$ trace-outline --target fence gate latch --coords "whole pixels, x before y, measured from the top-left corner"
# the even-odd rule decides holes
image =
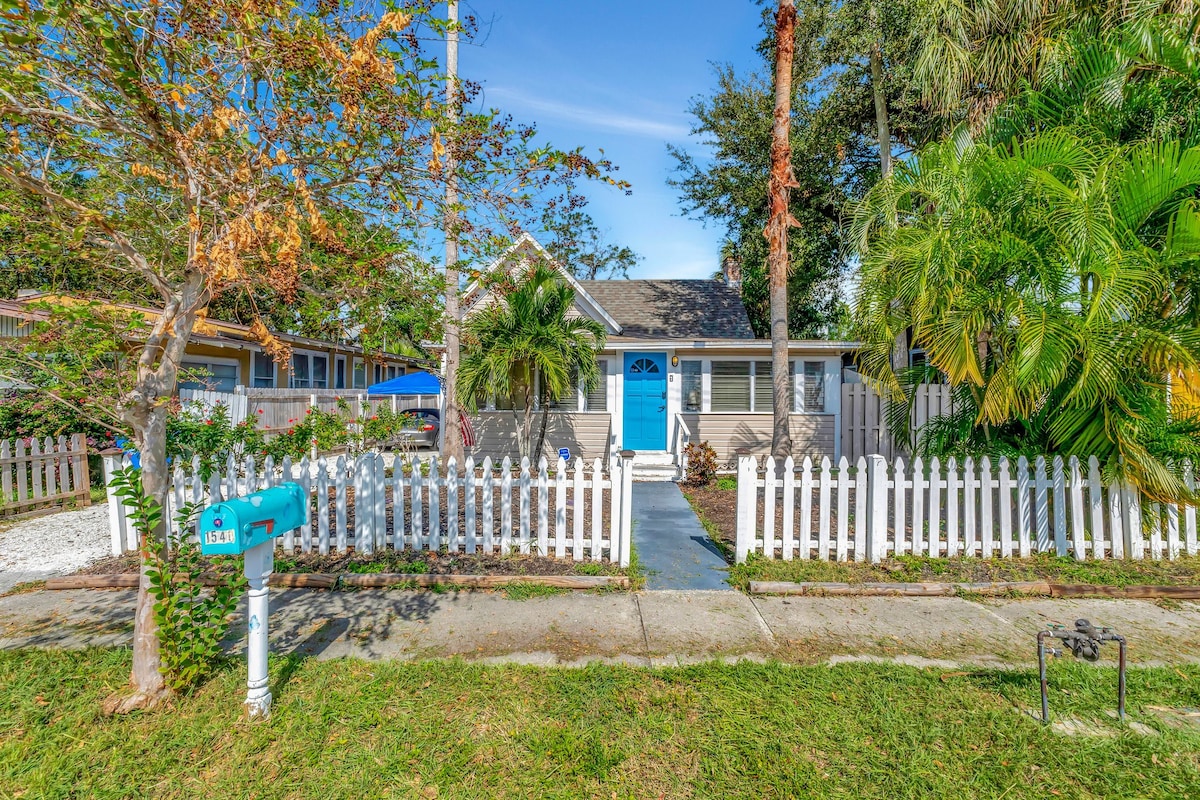
[[[1047,670],[1046,665],[1047,648],[1045,642],[1047,638],[1060,639],[1073,656],[1092,662],[1098,661],[1100,657],[1100,646],[1107,641],[1116,641],[1119,647],[1118,676],[1118,717],[1123,721],[1125,717],[1126,673],[1126,639],[1109,628],[1095,626],[1086,619],[1077,619],[1074,630],[1068,630],[1064,626],[1055,624],[1037,634],[1039,670],[1041,693],[1041,717],[1044,724],[1049,723]],[[1048,653],[1057,656],[1063,655],[1062,650],[1051,648]]]

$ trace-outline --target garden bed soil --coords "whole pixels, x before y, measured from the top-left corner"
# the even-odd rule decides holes
[[[873,583],[982,583],[1039,581],[1060,584],[1124,587],[1148,585],[1167,586],[1200,586],[1200,557],[1182,556],[1175,560],[1129,560],[1077,561],[1073,558],[1041,554],[1026,558],[934,558],[907,555],[889,558],[878,564],[795,559],[786,561],[755,556],[748,563],[731,567],[731,581],[740,588],[746,589],[751,581],[832,582],[856,584]],[[710,534],[732,561],[736,540],[737,500],[735,488],[719,488],[714,484],[704,488],[682,487]],[[782,511],[777,507],[777,530],[781,530]]]
[[[440,552],[387,551],[370,555],[353,552],[322,555],[315,553],[289,555],[277,550],[274,573],[374,574],[379,573],[397,573],[419,575],[484,575],[529,576],[616,575],[624,574],[618,567],[607,562],[575,561],[528,555],[511,555],[507,556]],[[92,564],[78,573],[94,575],[136,573],[139,569],[139,559],[136,553],[106,558]],[[234,557],[205,558],[209,572],[220,574],[240,569],[241,559]]]

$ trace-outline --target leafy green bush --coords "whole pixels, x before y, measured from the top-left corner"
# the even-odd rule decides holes
[[[296,460],[307,455],[314,445],[318,451],[327,451],[342,447],[346,448],[351,456],[356,456],[370,449],[382,446],[393,439],[414,420],[412,415],[385,407],[365,412],[357,417],[350,416],[349,403],[339,398],[337,402],[337,412],[313,408],[308,409],[303,418],[289,420],[290,429],[273,437],[264,445],[263,452],[278,461],[287,455]]]
[[[167,420],[167,452],[173,459],[177,458],[189,465],[195,457],[199,457],[202,477],[206,480],[215,471],[219,471],[228,455],[232,453],[239,462],[243,455],[263,452],[265,440],[262,431],[258,430],[253,420],[246,420],[236,425],[232,424],[227,407],[219,403],[209,410],[197,405],[185,406],[176,411]]]
[[[221,654],[221,642],[229,628],[229,618],[247,584],[241,571],[219,577],[211,589],[204,587],[202,580],[206,572],[197,544],[191,539],[189,527],[200,505],[191,503],[181,508],[175,520],[175,530],[168,534],[169,545],[150,535],[162,519],[162,506],[143,492],[140,470],[129,468],[116,471],[112,479],[113,489],[131,510],[129,517],[144,542],[141,558],[148,563],[149,593],[154,598],[153,613],[158,630],[161,670],[169,687],[178,691],[194,689],[209,675]]]

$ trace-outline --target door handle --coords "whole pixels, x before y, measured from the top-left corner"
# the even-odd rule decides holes
[[[663,405],[658,408],[658,411],[661,411],[659,412],[665,411],[666,406],[664,405]]]

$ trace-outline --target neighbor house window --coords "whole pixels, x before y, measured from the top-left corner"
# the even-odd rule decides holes
[[[227,392],[233,392],[238,384],[238,365],[234,363],[224,363],[208,361],[197,361],[189,360],[181,363],[181,370],[184,374],[185,379],[178,384],[180,389],[194,389]]]
[[[276,364],[274,360],[269,354],[260,351],[254,353],[252,358],[253,366],[252,386],[256,388],[274,388],[276,384]]]
[[[334,389],[343,389],[347,388],[346,381],[346,356],[337,356],[335,360]]]
[[[681,364],[682,409],[686,412],[700,412],[702,408],[703,395],[702,378],[702,362],[698,360],[683,360]]]
[[[361,359],[355,359],[353,363],[353,382],[352,387],[358,389],[366,389],[366,365]]]
[[[825,412],[825,363],[821,361],[805,361],[803,367],[803,411],[821,413]]]
[[[323,389],[328,388],[328,355],[301,352],[293,352],[291,364],[292,366],[290,388],[306,388]]]
[[[607,383],[608,361],[600,358],[597,362],[598,379],[594,389],[585,395],[585,410],[599,412],[607,411]]]
[[[711,381],[711,410],[715,412],[726,411],[751,411],[751,381],[752,377],[751,362],[743,361],[713,361]]]

